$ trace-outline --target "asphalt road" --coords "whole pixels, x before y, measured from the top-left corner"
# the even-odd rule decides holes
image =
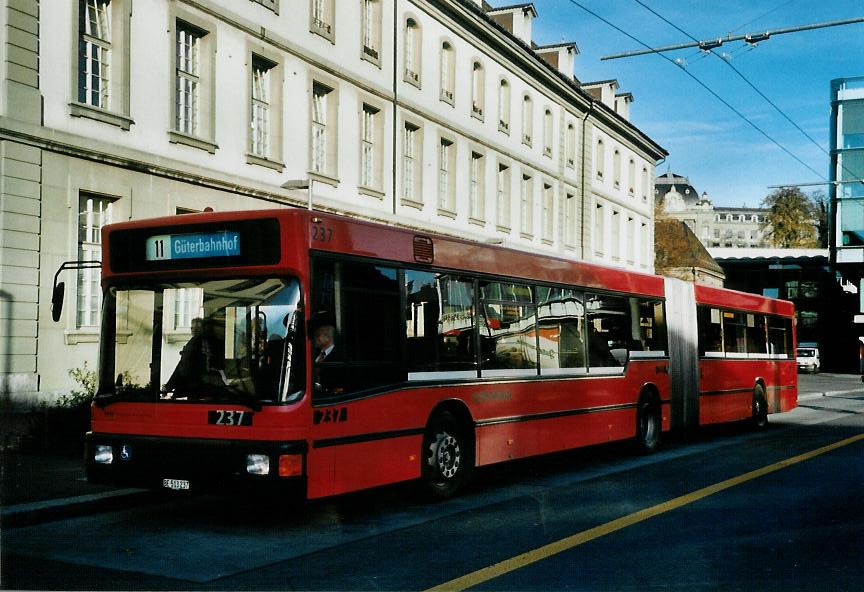
[[[411,483],[315,502],[216,495],[172,498],[138,507],[2,530],[2,587],[6,589],[139,589],[422,590],[430,588],[512,590],[860,590],[864,581],[864,503],[864,386],[856,376],[822,375],[801,377],[800,409],[772,417],[769,429],[757,433],[742,425],[704,430],[691,438],[667,442],[657,455],[633,456],[625,445],[603,446],[480,470],[466,494],[449,502],[430,504],[418,500]]]

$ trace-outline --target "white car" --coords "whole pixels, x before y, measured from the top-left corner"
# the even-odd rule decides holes
[[[819,372],[821,364],[820,361],[820,354],[818,344],[814,343],[802,342],[798,344],[797,353],[797,362],[798,370],[813,373]]]

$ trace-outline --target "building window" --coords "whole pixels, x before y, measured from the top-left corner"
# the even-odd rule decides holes
[[[530,96],[526,95],[523,97],[522,112],[522,143],[531,147],[532,143],[533,117],[533,105]]]
[[[595,149],[595,167],[596,175],[597,179],[602,180],[604,176],[604,172],[605,166],[604,167],[605,153],[604,144],[602,139],[598,139]]]
[[[611,242],[612,240],[611,251],[612,259],[616,261],[620,260],[621,248],[621,220],[620,213],[614,209],[612,212],[611,227]]]
[[[604,252],[605,230],[605,213],[603,205],[598,203],[595,207],[594,218],[594,235],[593,239],[595,251],[595,256],[602,257]]]
[[[382,126],[380,112],[378,108],[367,104],[363,104],[361,120],[361,149],[360,186],[378,190],[382,185],[382,162],[383,158]]]
[[[567,192],[564,204],[564,237],[565,247],[572,249],[576,247],[575,238],[575,234],[577,211],[577,199],[575,194]]]
[[[77,28],[74,33],[77,39],[76,55],[72,56],[73,71],[72,78],[74,86],[71,90],[74,99],[69,105],[71,117],[84,117],[117,126],[128,131],[133,121],[129,118],[130,106],[129,75],[130,53],[130,33],[131,23],[129,0],[77,0]]]
[[[496,184],[497,188],[496,211],[497,209],[497,226],[501,229],[509,230],[511,226],[511,215],[510,211],[511,207],[511,177],[510,168],[506,165],[499,163],[498,167]]]
[[[79,102],[104,109],[111,109],[110,100],[112,37],[111,3],[107,0],[81,0],[79,4],[79,21],[78,98]]]
[[[380,66],[381,30],[381,20],[382,16],[381,11],[382,0],[363,0],[361,17],[362,19],[362,43],[361,54],[362,58],[375,64]]]
[[[615,149],[613,153],[613,184],[616,189],[620,188],[621,182],[621,155],[619,150]]]
[[[334,4],[335,0],[311,0],[310,19],[310,32],[314,33],[328,39],[331,43],[335,41],[334,19],[335,15],[335,8]]]
[[[408,18],[405,25],[404,36],[404,81],[420,89],[421,82],[421,53],[422,49],[421,40],[421,32],[418,23],[412,18]]]
[[[439,160],[438,191],[439,195],[438,204],[440,210],[451,213],[455,211],[455,181],[454,177],[455,163],[455,147],[452,141],[441,137],[439,147]]]
[[[646,203],[649,190],[649,176],[647,167],[643,167],[642,172],[642,201]]]
[[[82,193],[79,198],[78,246],[78,259],[82,261],[101,261],[101,231],[103,226],[111,222],[113,198]],[[99,326],[102,293],[100,288],[101,274],[99,267],[78,270],[76,326],[80,328],[93,328]]]
[[[544,128],[543,149],[544,155],[551,158],[552,154],[553,132],[553,118],[551,110],[545,108],[544,113]]]
[[[483,121],[484,114],[485,94],[485,76],[483,67],[480,62],[474,61],[472,68],[472,116]]]
[[[650,238],[650,233],[648,224],[643,220],[640,225],[640,237],[642,253],[642,266],[646,268],[650,267],[652,264],[651,257],[652,249],[649,248]]]
[[[440,81],[440,100],[444,101],[452,106],[454,102],[455,73],[454,62],[454,50],[451,44],[446,41],[442,43],[440,60],[441,64]]]
[[[174,99],[172,116],[174,127],[169,133],[169,140],[173,143],[183,144],[214,153],[218,147],[214,142],[215,132],[215,60],[216,34],[212,31],[214,24],[210,23],[210,33],[199,23],[194,24],[181,18],[175,18],[172,36],[174,63]]]
[[[200,124],[201,48],[201,40],[204,35],[203,31],[186,23],[178,22],[176,36],[177,54],[176,85],[176,113],[175,130],[193,136],[199,135]]]
[[[481,221],[485,220],[485,161],[483,155],[472,151],[469,166],[469,218],[475,221]]]
[[[636,242],[638,238],[636,234],[637,231],[634,218],[629,216],[627,218],[626,236],[627,246],[627,263],[632,266],[635,265],[636,255]]]
[[[544,242],[549,243],[553,242],[554,224],[554,192],[552,184],[544,183],[543,188],[542,217],[542,238]]]
[[[314,172],[334,177],[336,176],[336,127],[335,123],[336,107],[336,96],[335,90],[315,81],[312,88],[311,115],[311,135],[310,168]]]
[[[533,184],[533,180],[531,176],[523,174],[522,179],[520,197],[520,221],[521,235],[525,238],[532,238],[534,233],[533,213],[534,207]]]
[[[278,14],[279,8],[279,0],[251,0],[254,2],[261,5],[266,8]]]
[[[575,168],[576,146],[576,133],[574,123],[568,123],[565,138],[565,144],[566,166],[569,168]]]
[[[403,131],[403,145],[402,172],[403,176],[402,189],[402,195],[404,200],[414,203],[422,202],[421,168],[422,162],[422,136],[419,126],[406,121]]]
[[[628,194],[631,196],[635,196],[635,184],[636,168],[635,161],[631,158],[628,163]]]
[[[502,79],[499,86],[498,107],[499,117],[498,130],[509,135],[510,121],[510,87],[507,81]]]
[[[254,55],[252,61],[252,86],[251,91],[252,113],[250,126],[252,135],[251,148],[252,154],[264,158],[270,158],[271,142],[271,70],[275,67],[273,63]]]

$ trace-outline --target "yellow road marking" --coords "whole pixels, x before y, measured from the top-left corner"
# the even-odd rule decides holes
[[[845,446],[864,440],[864,434],[860,434],[778,462],[706,487],[690,493],[622,517],[548,544],[430,588],[427,592],[436,591],[461,591],[568,550],[582,544],[700,500],[709,496]]]

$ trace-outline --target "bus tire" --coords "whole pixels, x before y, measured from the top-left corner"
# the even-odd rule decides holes
[[[441,411],[432,416],[428,424],[424,436],[421,457],[421,478],[425,491],[431,499],[439,500],[450,499],[465,484],[473,468],[473,451],[468,429],[457,421],[453,414],[448,411]]]
[[[751,422],[755,429],[760,430],[765,429],[768,424],[768,408],[764,388],[761,384],[757,384],[754,388],[752,406],[752,415]]]
[[[639,403],[637,414],[637,434],[636,443],[638,452],[642,454],[650,454],[656,451],[659,446],[662,428],[660,405],[651,397],[643,397]]]

